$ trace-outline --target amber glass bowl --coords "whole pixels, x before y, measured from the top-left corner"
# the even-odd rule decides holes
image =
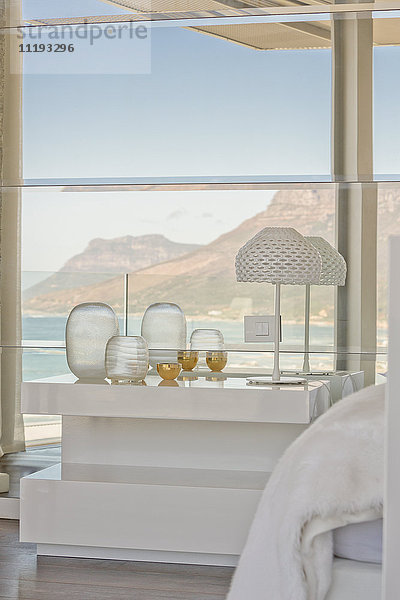
[[[206,353],[206,361],[208,366],[211,371],[219,372],[223,370],[227,363],[227,352],[221,351],[210,351]]]
[[[176,379],[179,375],[181,371],[181,365],[178,363],[157,363],[157,370],[160,376],[165,380],[172,380]]]
[[[189,351],[182,351],[178,352],[178,361],[182,366],[183,371],[191,371],[197,364],[199,356],[199,352],[187,350]]]

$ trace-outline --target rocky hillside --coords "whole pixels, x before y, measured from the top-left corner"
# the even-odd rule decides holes
[[[92,240],[84,251],[70,259],[61,270],[61,272],[99,272],[106,273],[110,272],[117,273],[135,271],[159,263],[167,261],[191,252],[201,247],[195,244],[185,244],[173,242],[162,235],[153,235],[133,236],[128,235],[124,237],[106,240],[100,238]]]
[[[244,312],[273,310],[272,287],[256,284],[238,284],[235,279],[234,260],[238,248],[264,226],[292,226],[305,235],[320,235],[332,242],[334,233],[334,212],[335,200],[333,190],[304,190],[278,191],[265,210],[246,220],[241,225],[207,245],[169,261],[135,270],[130,277],[130,311],[139,314],[152,302],[164,300],[179,303],[187,314],[196,316],[215,315],[219,318],[237,318]],[[54,291],[27,299],[24,310],[31,313],[54,314],[66,314],[76,303],[92,300],[100,300],[108,302],[118,309],[122,307],[122,291],[120,277],[91,285],[84,285],[65,291]],[[388,234],[400,233],[400,191],[382,190],[379,196],[379,293],[384,294],[386,282],[386,246]],[[282,291],[282,312],[286,319],[301,320],[304,308],[304,289],[296,286],[285,286]],[[333,291],[331,287],[314,286],[312,297],[312,311],[314,320],[331,320],[333,316]]]
[[[71,258],[58,272],[26,291],[24,295],[25,301],[35,297],[53,293],[59,290],[71,289],[92,284],[96,284],[102,281],[111,279],[110,273],[128,273],[170,260],[191,252],[199,248],[198,244],[186,244],[173,242],[162,235],[147,235],[135,237],[128,235],[120,238],[110,239],[97,238],[91,241],[86,249],[81,253]]]

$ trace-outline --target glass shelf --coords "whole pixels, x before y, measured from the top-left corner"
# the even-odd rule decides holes
[[[363,370],[362,365],[376,363],[376,372],[383,375],[387,370],[387,355],[385,349],[380,349],[375,353],[342,352],[313,350],[309,353],[310,369],[304,372],[303,367],[304,353],[301,348],[288,350],[284,349],[280,354],[280,365],[282,373],[302,376],[309,375],[328,375],[334,372],[341,374]],[[67,364],[65,348],[58,346],[38,346],[12,347],[2,346],[2,355],[16,358],[22,368],[22,381],[31,381],[50,377],[67,376],[73,377]],[[247,350],[243,347],[227,350],[227,364],[222,372],[214,372],[201,364],[192,371],[182,371],[181,375],[187,377],[239,377],[272,375],[274,353],[270,349]],[[346,370],[339,366],[338,361],[347,361]],[[150,368],[149,375],[157,375],[156,370]],[[205,355],[205,351],[203,357],[200,352],[200,361]]]
[[[224,190],[228,189],[247,190],[278,189],[282,187],[290,189],[300,189],[306,186],[311,187],[325,188],[341,184],[346,185],[393,185],[400,184],[400,173],[398,174],[379,174],[369,177],[347,178],[332,177],[328,175],[258,176],[222,177],[189,177],[119,178],[114,177],[106,178],[76,178],[24,179],[0,182],[0,189],[6,190],[21,189],[50,190],[64,192],[156,191],[205,190]]]
[[[321,348],[313,347],[308,353],[312,355],[324,355],[363,357],[387,356],[387,347],[378,348],[376,351],[341,350],[328,348]],[[40,342],[32,343],[29,341],[25,341],[18,345],[13,345],[1,344],[0,348],[7,350],[19,350],[23,351],[32,350],[58,350],[65,351],[65,343],[61,341],[49,342]],[[227,344],[222,352],[227,352],[229,354],[245,353],[244,354],[272,354],[275,352],[271,343],[269,348],[264,347],[256,348],[254,344],[243,344],[242,346]],[[280,344],[280,354],[297,355],[303,355],[305,350],[298,346],[288,347]],[[189,347],[179,350],[168,348],[150,348],[148,349],[161,352],[167,351],[170,352],[186,352],[190,350]],[[218,352],[214,349],[207,350],[203,349],[195,352],[203,353],[210,352]],[[265,344],[260,344],[260,346],[265,346]]]

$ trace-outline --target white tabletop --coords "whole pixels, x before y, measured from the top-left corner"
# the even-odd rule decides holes
[[[315,413],[315,406],[320,392],[325,393],[329,384],[319,381],[310,381],[302,385],[274,385],[262,386],[248,385],[245,378],[233,378],[222,375],[206,378],[200,377],[196,380],[182,380],[164,383],[158,376],[147,376],[145,385],[111,385],[106,380],[100,383],[86,382],[77,379],[71,374],[22,383],[22,412],[26,414],[43,414],[75,416],[142,418],[262,422],[299,423],[309,423],[311,418]]]

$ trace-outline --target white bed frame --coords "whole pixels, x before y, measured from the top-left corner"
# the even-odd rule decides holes
[[[334,559],[332,583],[330,590],[325,600],[380,600],[382,587],[382,570],[381,565],[374,564],[342,559]]]
[[[400,387],[400,270],[400,235],[390,238],[389,265],[390,276],[389,281],[389,327],[388,370],[389,374],[386,397],[386,434],[385,467],[384,528],[383,582],[382,600],[400,600],[400,579],[399,570],[400,548],[400,401],[398,394]]]
[[[386,432],[384,510],[383,568],[377,565],[348,560],[335,559],[334,563],[332,587],[325,600],[400,600],[400,577],[399,570],[400,548],[400,399],[399,395],[400,383],[400,236],[394,236],[389,241],[389,333],[388,366],[389,377],[386,393]]]

